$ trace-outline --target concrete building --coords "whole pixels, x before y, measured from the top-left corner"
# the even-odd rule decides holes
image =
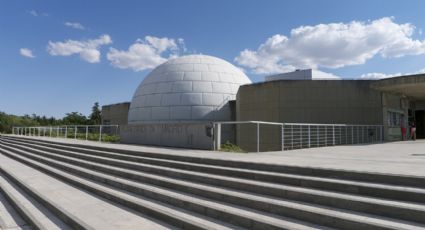
[[[128,115],[130,104],[130,102],[122,102],[124,103],[119,103],[115,104],[107,105],[102,106],[101,115],[102,121],[102,125],[127,125],[128,121]]]
[[[210,130],[213,121],[260,121],[284,123],[347,124],[376,125],[383,126],[380,137],[387,141],[401,140],[401,126],[408,127],[409,122],[416,121],[418,138],[425,138],[425,74],[404,76],[380,80],[343,80],[319,71],[311,70],[302,70],[265,77],[266,81],[252,84],[247,76],[237,68],[225,61],[214,57],[202,55],[189,55],[170,60],[154,69],[141,83],[135,92],[131,104],[106,106],[102,108],[103,124],[121,124],[121,138],[122,142],[165,146],[210,149],[214,146]],[[247,150],[253,150],[255,143],[254,126],[223,126],[222,141],[229,140]],[[277,150],[281,142],[280,128],[262,127],[261,143],[266,146],[263,150]],[[128,126],[123,118],[128,111]]]
[[[375,125],[383,125],[383,137],[385,141],[402,140],[401,126],[409,128],[409,123],[415,122],[417,129],[417,138],[425,138],[425,74],[411,75],[378,80],[311,80],[310,71],[296,71],[296,72],[268,77],[268,81],[242,86],[239,90],[236,101],[237,121],[254,120],[285,123],[350,124]],[[270,149],[279,149],[280,142],[280,130],[270,127],[264,127],[262,131],[261,142]],[[255,149],[255,142],[252,138],[253,127],[245,127],[241,126],[238,131],[236,143],[246,149]],[[304,80],[294,80],[298,77]]]

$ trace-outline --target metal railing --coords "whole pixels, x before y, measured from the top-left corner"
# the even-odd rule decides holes
[[[311,124],[289,123],[284,123],[282,130],[282,150],[287,150],[305,148],[329,146],[359,144],[381,142],[383,141],[383,125],[361,125],[339,124]]]
[[[12,132],[14,135],[31,136],[47,137],[58,138],[65,138],[87,140],[111,142],[115,142],[119,141],[119,125],[66,125],[64,126],[39,126],[17,127],[12,127]]]
[[[286,150],[327,146],[344,145],[358,144],[382,142],[384,140],[383,135],[383,125],[362,125],[340,124],[319,124],[297,123],[283,123],[256,121],[230,121],[228,122],[214,122],[214,150],[218,150],[221,148],[222,140],[222,125],[232,125],[237,126],[247,124],[255,125],[255,142],[256,152],[260,152],[261,142],[262,136],[262,132],[261,128],[264,126],[274,126],[280,129],[278,141],[280,143],[272,143],[279,146],[277,150]],[[239,135],[254,135],[245,133],[242,131],[236,131],[236,127],[234,131]],[[271,136],[270,129],[266,135],[269,135],[268,139],[276,138]]]

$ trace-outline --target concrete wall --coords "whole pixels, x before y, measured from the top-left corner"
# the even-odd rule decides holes
[[[371,81],[351,80],[319,80],[311,81],[282,80],[241,86],[237,95],[237,120],[241,121],[254,120],[289,123],[330,123],[383,125],[383,118],[382,98],[380,92],[370,89],[369,85]],[[261,146],[260,150],[266,151],[271,150],[279,150],[281,144],[280,139],[280,130],[276,127],[271,127],[261,126],[261,138],[260,142]],[[254,125],[240,125],[237,130],[237,142],[240,147],[249,151],[255,150],[256,146]]]
[[[206,133],[206,128],[213,126],[209,123],[150,123],[152,124],[146,123],[147,124],[125,125],[121,126],[120,135],[122,143],[149,145],[162,146],[201,149],[213,149],[213,141],[212,137],[208,137]]]
[[[127,125],[128,123],[128,114],[130,103],[128,102],[124,102],[126,103],[121,103],[109,105],[102,106],[101,117],[102,115],[102,124],[105,125]]]

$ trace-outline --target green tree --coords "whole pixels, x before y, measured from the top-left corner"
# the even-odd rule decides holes
[[[67,113],[65,117],[62,120],[62,124],[67,125],[84,125],[88,123],[87,117],[82,114],[78,112],[70,112],[72,113]]]
[[[39,126],[40,124],[29,116],[27,115],[22,116],[10,115],[3,112],[0,112],[0,133],[11,133],[12,131],[12,127],[14,126],[18,127],[19,126]]]
[[[98,102],[95,102],[92,108],[92,112],[90,116],[90,123],[96,125],[100,125],[101,123],[101,112],[100,107]]]

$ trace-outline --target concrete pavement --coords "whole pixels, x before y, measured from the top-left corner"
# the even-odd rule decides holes
[[[52,141],[60,143],[78,144],[92,146],[100,146],[104,147],[137,151],[188,156],[193,156],[205,158],[220,159],[285,165],[320,168],[328,168],[352,171],[375,172],[379,173],[416,176],[425,177],[425,140],[394,142],[364,145],[338,146],[304,149],[285,151],[254,153],[233,153],[213,151],[170,148],[147,146],[141,146],[122,144],[102,143],[90,141],[57,138],[41,137],[24,137],[31,139],[36,139]]]

